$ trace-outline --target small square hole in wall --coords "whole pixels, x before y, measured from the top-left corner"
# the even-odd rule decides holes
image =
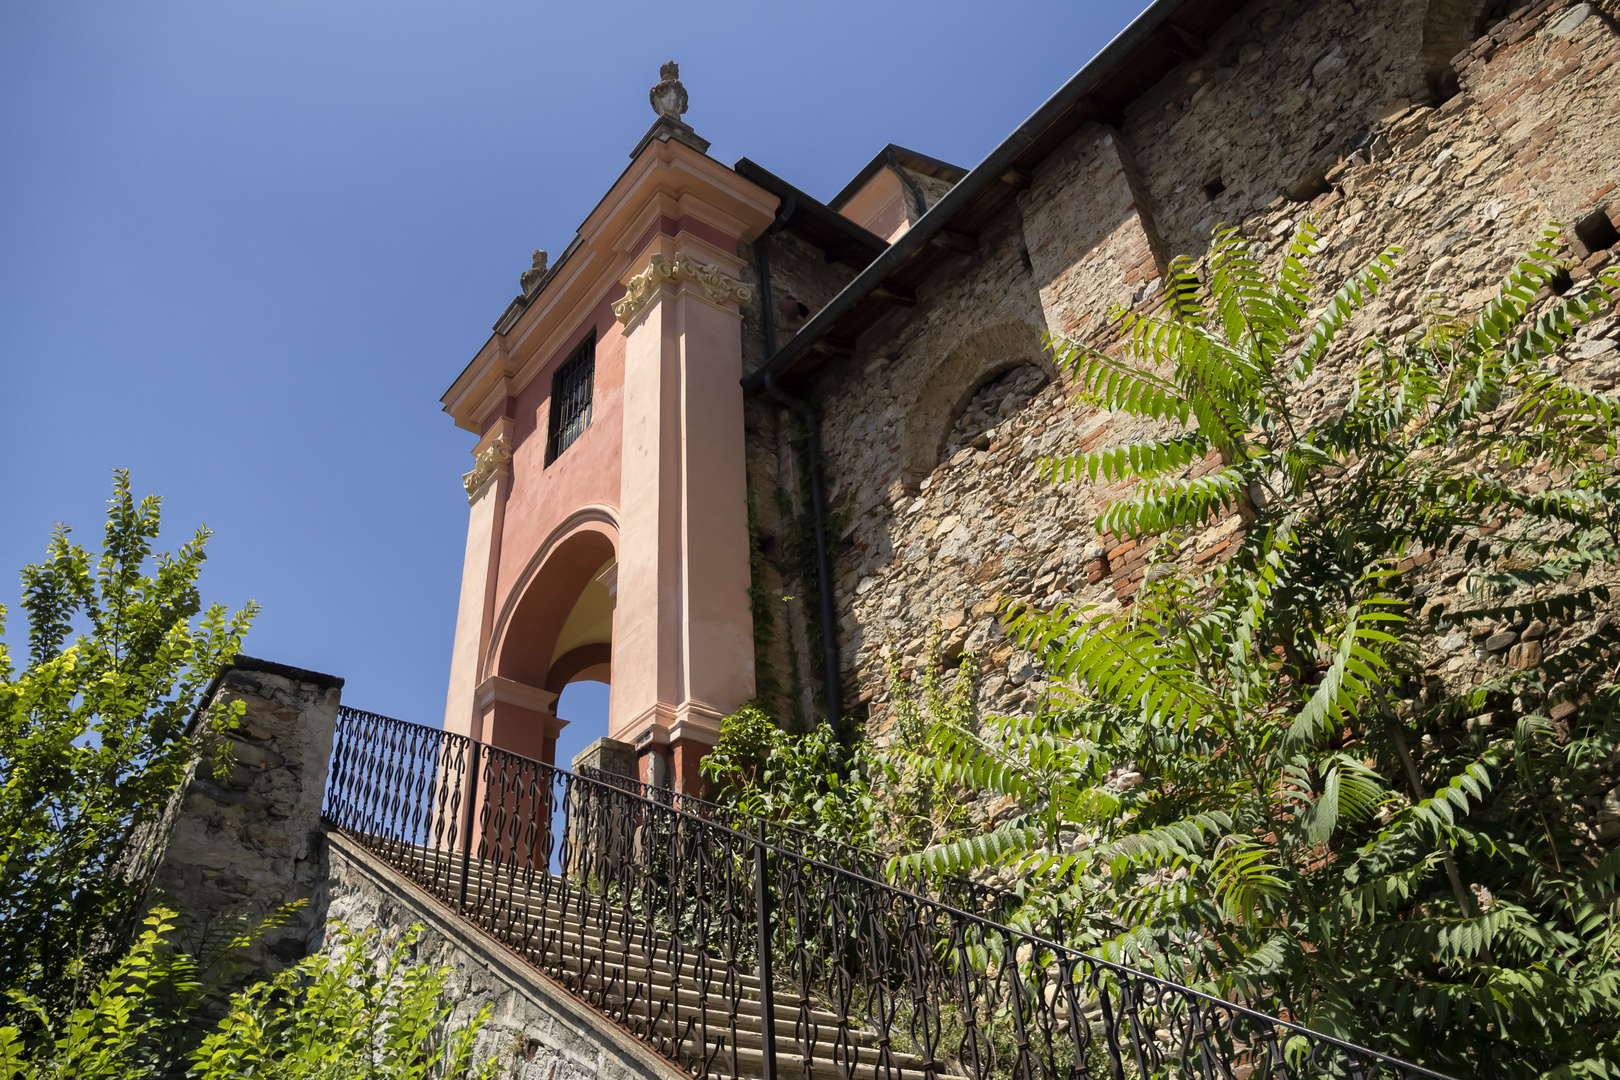
[[[1203,194],[1206,201],[1212,201],[1220,195],[1226,190],[1226,186],[1221,178],[1218,176],[1204,184],[1202,188]]]
[[[1575,224],[1575,233],[1582,244],[1591,252],[1608,249],[1620,244],[1620,236],[1610,218],[1606,209],[1598,209]]]

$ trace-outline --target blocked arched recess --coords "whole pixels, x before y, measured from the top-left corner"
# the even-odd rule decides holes
[[[1413,89],[1419,94],[1426,91],[1431,103],[1437,104],[1453,96],[1458,90],[1457,75],[1451,60],[1469,46],[1493,24],[1523,0],[1430,0],[1424,17],[1420,61],[1425,87]]]
[[[1026,322],[1005,322],[981,329],[963,341],[942,360],[922,383],[907,412],[903,441],[904,480],[909,486],[922,482],[939,463],[940,455],[953,424],[981,387],[1008,371],[1024,365],[1038,365],[1051,380],[1058,376],[1049,351],[1042,347],[1042,329]]]
[[[534,553],[497,616],[480,679],[492,674],[523,684],[559,693],[569,682],[586,679],[610,682],[612,599],[598,577],[615,560],[618,541],[617,513],[606,507],[587,507],[575,512],[558,525]]]

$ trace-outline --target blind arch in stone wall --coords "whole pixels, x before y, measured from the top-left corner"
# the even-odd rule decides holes
[[[1057,374],[1049,351],[1042,346],[1042,329],[1026,322],[1005,322],[979,330],[960,343],[925,377],[908,409],[903,442],[905,482],[916,485],[939,465],[956,422],[981,388],[1009,372],[1025,366],[1037,368],[1051,382]]]

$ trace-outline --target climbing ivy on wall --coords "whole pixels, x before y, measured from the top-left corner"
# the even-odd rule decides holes
[[[799,583],[806,630],[807,667],[814,672],[823,654],[824,633],[837,631],[821,625],[819,609],[819,569],[817,563],[810,474],[811,463],[808,459],[808,432],[795,420],[794,448],[796,465],[794,480],[797,487],[797,500],[789,490],[779,487],[774,494],[783,525],[781,549],[783,574]],[[827,516],[824,525],[829,559],[835,561],[844,542],[840,538],[851,518],[848,504],[833,505],[829,494]],[[802,687],[796,662],[790,674],[792,697],[791,708],[803,727],[800,704]],[[829,493],[834,485],[830,459],[823,453],[820,460],[825,489]],[[839,673],[831,672],[826,677],[837,678]]]
[[[765,581],[766,566],[760,536],[753,483],[749,482],[746,489],[746,499],[750,576],[749,594],[753,625],[755,672],[755,696],[757,701],[772,702],[781,696],[782,687],[771,658],[771,649],[776,639],[775,611],[770,590]]]

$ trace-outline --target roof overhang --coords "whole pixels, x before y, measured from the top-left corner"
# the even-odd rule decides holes
[[[780,197],[677,139],[646,141],[637,156],[581,225],[574,242],[533,295],[513,301],[492,335],[441,398],[444,409],[461,428],[478,433],[490,412],[506,397],[518,395],[604,298],[617,298],[627,277],[642,269],[639,261],[660,236],[674,236],[682,247],[731,265],[737,262],[736,242],[750,242],[772,223]]]
[[[743,157],[733,167],[737,173],[776,195],[780,199],[778,217],[781,227],[823,251],[829,262],[841,262],[857,270],[866,266],[888,246],[887,242],[749,159]]]
[[[836,212],[879,171],[894,162],[914,172],[955,184],[967,174],[968,170],[941,160],[891,143],[878,153],[826,204]]]
[[[1125,109],[1183,61],[1203,54],[1207,40],[1246,0],[1156,0],[948,192],[905,233],[877,257],[769,359],[742,381],[747,393],[759,392],[768,374],[785,383],[803,379],[829,356],[847,355],[857,338],[897,303],[915,302],[916,289],[961,252],[972,250],[978,235],[1000,218],[1030,184],[1033,169],[1088,122],[1120,127]]]

